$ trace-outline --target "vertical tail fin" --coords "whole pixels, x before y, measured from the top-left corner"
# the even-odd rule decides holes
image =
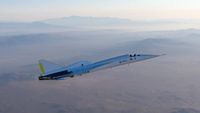
[[[39,62],[40,70],[42,74],[45,74],[45,70],[43,65],[41,65],[43,64]]]
[[[55,64],[51,62],[44,60],[39,60],[39,64],[40,70],[43,76],[44,75],[47,73],[50,73],[58,70],[59,69],[63,69],[64,67],[57,64]]]

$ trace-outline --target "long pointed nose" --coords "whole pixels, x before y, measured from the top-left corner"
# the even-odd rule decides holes
[[[130,55],[130,57],[134,57],[137,61],[149,59],[161,56],[165,55],[166,54],[159,55],[145,54],[133,54],[135,55]]]

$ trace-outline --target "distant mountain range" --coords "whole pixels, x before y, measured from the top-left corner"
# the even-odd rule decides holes
[[[72,16],[68,17],[58,18],[45,20],[32,22],[0,22],[0,35],[15,34],[37,33],[52,32],[59,32],[73,30],[87,29],[102,28],[106,28],[122,26],[127,26],[131,25],[132,21],[127,19],[112,18],[106,17],[102,18],[104,17],[97,18],[99,17],[85,17],[75,16]]]
[[[130,26],[147,25],[164,24],[171,24],[187,22],[184,20],[133,20],[122,18],[104,17],[99,17],[75,16],[68,16],[70,17],[66,17],[50,19],[39,21],[39,23],[43,23],[56,26],[74,27],[97,27],[114,26]]]
[[[176,20],[149,20],[143,21],[145,20],[135,21],[127,19],[120,18],[104,17],[88,17],[74,16],[70,16],[68,17],[57,18],[31,22],[0,22],[0,29],[5,28],[14,28],[12,29],[19,28],[34,28],[36,27],[41,28],[58,27],[89,27],[110,26],[126,26],[143,25],[162,24],[166,24],[182,22],[184,21]]]
[[[106,17],[87,17],[73,16],[69,16],[71,17],[67,17],[52,19],[50,19],[42,21],[40,22],[52,25],[61,26],[65,26],[72,27],[77,26],[75,27],[97,26],[106,26],[115,25],[113,26],[118,25],[128,25],[133,22],[132,21],[127,19],[114,18]]]
[[[129,24],[134,22],[133,21],[126,19],[115,18],[105,17],[87,17],[73,16],[69,16],[71,17],[66,17],[60,18],[50,19],[38,21],[32,22],[0,22],[0,29],[3,28],[20,28],[18,27],[25,28],[32,28],[37,27],[41,28],[58,27],[79,27],[96,26],[109,26],[114,25],[112,26],[121,25],[131,25]]]
[[[93,29],[91,30],[100,29],[129,29],[137,31],[144,31],[148,30],[149,31],[153,30],[180,29],[194,28],[199,27],[194,22],[198,23],[198,21],[192,21],[194,23],[191,23],[191,21],[180,20],[157,20],[135,21],[127,19],[120,18],[102,17],[89,17],[73,16],[69,16],[71,17],[66,17],[51,19],[44,20],[32,22],[0,22],[0,35],[15,34],[34,33],[55,32],[60,32],[72,30],[78,30]]]

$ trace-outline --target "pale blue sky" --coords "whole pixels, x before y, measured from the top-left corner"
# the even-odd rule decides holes
[[[76,15],[79,16],[88,16],[109,17],[114,17],[127,18],[135,20],[164,19],[200,19],[200,0],[0,0],[0,20],[13,21],[31,21],[53,18]]]

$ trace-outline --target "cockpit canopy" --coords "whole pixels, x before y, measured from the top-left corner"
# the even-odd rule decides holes
[[[142,56],[139,54],[132,54],[134,55],[130,54],[129,56],[131,57]]]

